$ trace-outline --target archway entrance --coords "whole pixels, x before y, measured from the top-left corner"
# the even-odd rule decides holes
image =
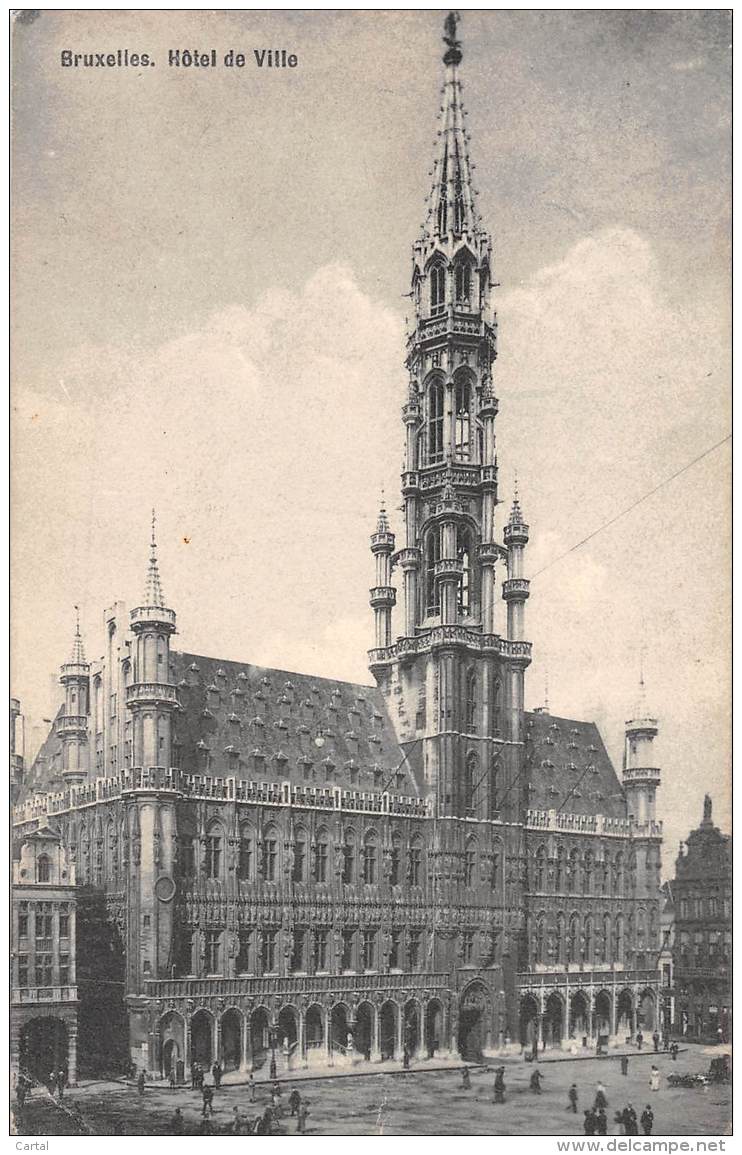
[[[431,999],[427,1005],[425,1017],[425,1046],[428,1057],[432,1058],[443,1043],[443,1007],[438,999]]]
[[[63,1021],[55,1017],[39,1017],[31,1020],[23,1027],[20,1042],[19,1058],[20,1066],[44,1084],[48,1083],[51,1072],[68,1071],[68,1049],[67,1028]]]
[[[355,1050],[364,1057],[365,1061],[370,1061],[373,1042],[373,1028],[374,1014],[372,1006],[367,1002],[363,1002],[358,1007],[356,1015],[356,1021],[353,1039]]]
[[[313,1004],[307,1009],[305,1021],[305,1038],[307,1051],[320,1051],[324,1044],[324,1032],[322,1014],[322,1010],[317,1004]]]
[[[410,1000],[405,1004],[404,1014],[403,1044],[410,1056],[414,1055],[417,1051],[420,1041],[420,1013],[418,1003],[414,1000]]]
[[[178,1062],[184,1059],[184,1024],[181,1016],[172,1011],[161,1018],[159,1027],[161,1074],[167,1078],[173,1071],[177,1076]]]
[[[397,1010],[395,1004],[387,1001],[382,1006],[380,1010],[380,1047],[382,1060],[395,1059],[396,1045],[396,1032]]]
[[[281,1009],[278,1018],[278,1031],[280,1046],[284,1049],[287,1043],[290,1050],[297,1042],[297,1036],[296,1013],[292,1007],[285,1007]]]
[[[258,1007],[251,1015],[250,1032],[253,1068],[258,1069],[265,1064],[270,1045],[270,1029],[268,1013],[265,1007]]]
[[[490,1010],[490,1004],[486,989],[481,983],[476,982],[469,985],[464,992],[460,1002],[458,1028],[458,1050],[462,1057],[469,1061],[477,1061],[481,1059],[487,1040],[488,1018]]]
[[[213,1019],[207,1011],[201,1009],[191,1018],[191,1062],[197,1061],[206,1071],[210,1068],[213,1062]]]
[[[594,1020],[594,1033],[598,1036],[605,1036],[610,1034],[611,1024],[611,1006],[610,995],[605,991],[600,991],[595,999]]]
[[[535,1042],[538,1038],[538,1022],[540,1010],[538,1000],[532,995],[524,995],[520,1002],[520,1037],[521,1045],[528,1050],[532,1050]]]
[[[654,992],[650,989],[646,989],[641,994],[637,1010],[637,1029],[641,1029],[644,1032],[653,1032],[656,1025],[655,1000]]]
[[[583,992],[579,991],[571,997],[570,1006],[570,1037],[580,1041],[589,1037],[590,1031],[588,998]]]
[[[633,1004],[632,996],[630,991],[625,990],[620,993],[618,998],[617,1009],[617,1034],[625,1036],[633,1036],[634,1031]]]
[[[562,1044],[564,1025],[564,1005],[560,996],[556,993],[552,993],[547,999],[544,1020],[544,1046],[559,1048]]]
[[[239,1012],[233,1008],[226,1011],[221,1019],[222,1061],[225,1071],[237,1070],[241,1067],[242,1053],[242,1018]]]
[[[331,1042],[333,1047],[338,1049],[342,1054],[346,1054],[348,1049],[348,1025],[347,1010],[344,1004],[338,1004],[332,1008],[331,1017]]]

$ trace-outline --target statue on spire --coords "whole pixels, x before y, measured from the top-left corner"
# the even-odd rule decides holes
[[[444,22],[444,33],[443,38],[444,42],[447,46],[447,50],[443,58],[445,64],[459,64],[462,58],[460,41],[457,38],[457,26],[460,19],[458,12],[450,12]]]

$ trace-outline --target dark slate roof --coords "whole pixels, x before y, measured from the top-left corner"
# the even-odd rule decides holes
[[[23,802],[26,798],[30,797],[37,791],[43,792],[50,791],[56,792],[65,789],[61,776],[62,764],[62,742],[53,723],[47,736],[39,750],[30,768],[25,770],[22,788],[19,795],[19,802]],[[58,709],[55,720],[64,714],[65,707],[63,703]]]
[[[378,688],[185,653],[175,653],[172,667],[182,709],[175,716],[173,761],[183,770],[254,780],[308,782],[318,785],[331,784],[417,796],[418,792],[414,776],[408,769]],[[321,732],[323,745],[316,744]]]
[[[539,712],[525,712],[527,771],[529,785],[528,806],[535,809],[560,809],[577,814],[601,814],[611,817],[626,817],[625,795],[596,725]]]

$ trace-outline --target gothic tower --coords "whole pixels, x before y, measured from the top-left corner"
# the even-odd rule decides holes
[[[532,647],[524,639],[524,604],[529,592],[522,565],[528,530],[516,499],[502,542],[497,540],[498,475],[495,424],[498,407],[491,374],[496,355],[496,323],[490,307],[492,243],[477,214],[459,72],[462,55],[453,14],[445,22],[445,78],[428,219],[413,249],[412,291],[415,321],[407,342],[408,398],[402,412],[407,435],[403,475],[404,545],[396,554],[385,514],[371,540],[377,560],[377,585],[370,593],[376,616],[376,648],[370,652],[370,667],[385,696],[400,739],[418,766],[432,810],[440,816],[516,819],[526,798],[521,779],[523,740],[523,680]],[[391,641],[391,615],[395,597],[390,570],[394,565],[403,572],[402,635]],[[507,637],[498,632],[497,585],[502,569],[501,594],[507,603]],[[412,746],[420,744],[423,758],[413,758]]]
[[[78,616],[70,660],[60,667],[60,680],[65,692],[64,714],[59,717],[56,724],[62,745],[62,777],[66,786],[80,785],[87,781],[89,766],[88,732],[90,701],[90,666],[86,659]]]

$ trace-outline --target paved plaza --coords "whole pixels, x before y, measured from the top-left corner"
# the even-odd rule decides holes
[[[652,1054],[632,1054],[627,1077],[621,1076],[619,1058],[546,1060],[539,1064],[544,1076],[541,1096],[528,1089],[532,1066],[515,1058],[506,1062],[506,1103],[493,1104],[493,1070],[471,1068],[471,1091],[462,1088],[461,1068],[421,1065],[412,1072],[357,1073],[341,1077],[335,1074],[305,1076],[281,1083],[285,1108],[290,1088],[296,1086],[309,1103],[308,1135],[411,1135],[582,1134],[583,1110],[592,1104],[598,1079],[606,1088],[611,1135],[620,1132],[612,1117],[630,1101],[638,1113],[650,1102],[655,1114],[655,1135],[721,1135],[729,1133],[731,1122],[731,1086],[709,1085],[705,1088],[678,1089],[667,1086],[668,1073],[707,1072],[714,1049],[690,1045],[673,1064],[668,1054],[658,1057],[662,1088],[653,1094],[648,1086]],[[175,1106],[182,1108],[188,1134],[197,1134],[201,1121],[201,1094],[186,1088],[172,1090],[160,1084],[147,1086],[142,1095],[130,1084],[91,1082],[67,1091],[61,1110],[44,1091],[36,1088],[17,1124],[20,1135],[79,1134],[85,1129],[89,1134],[168,1134]],[[244,1116],[255,1118],[269,1104],[269,1084],[257,1083],[254,1104],[244,1083],[230,1083],[216,1092],[212,1123],[215,1132],[227,1130],[236,1104]],[[579,1089],[578,1115],[568,1111],[567,1090],[574,1081]],[[297,1124],[285,1111],[279,1133],[294,1134]]]

